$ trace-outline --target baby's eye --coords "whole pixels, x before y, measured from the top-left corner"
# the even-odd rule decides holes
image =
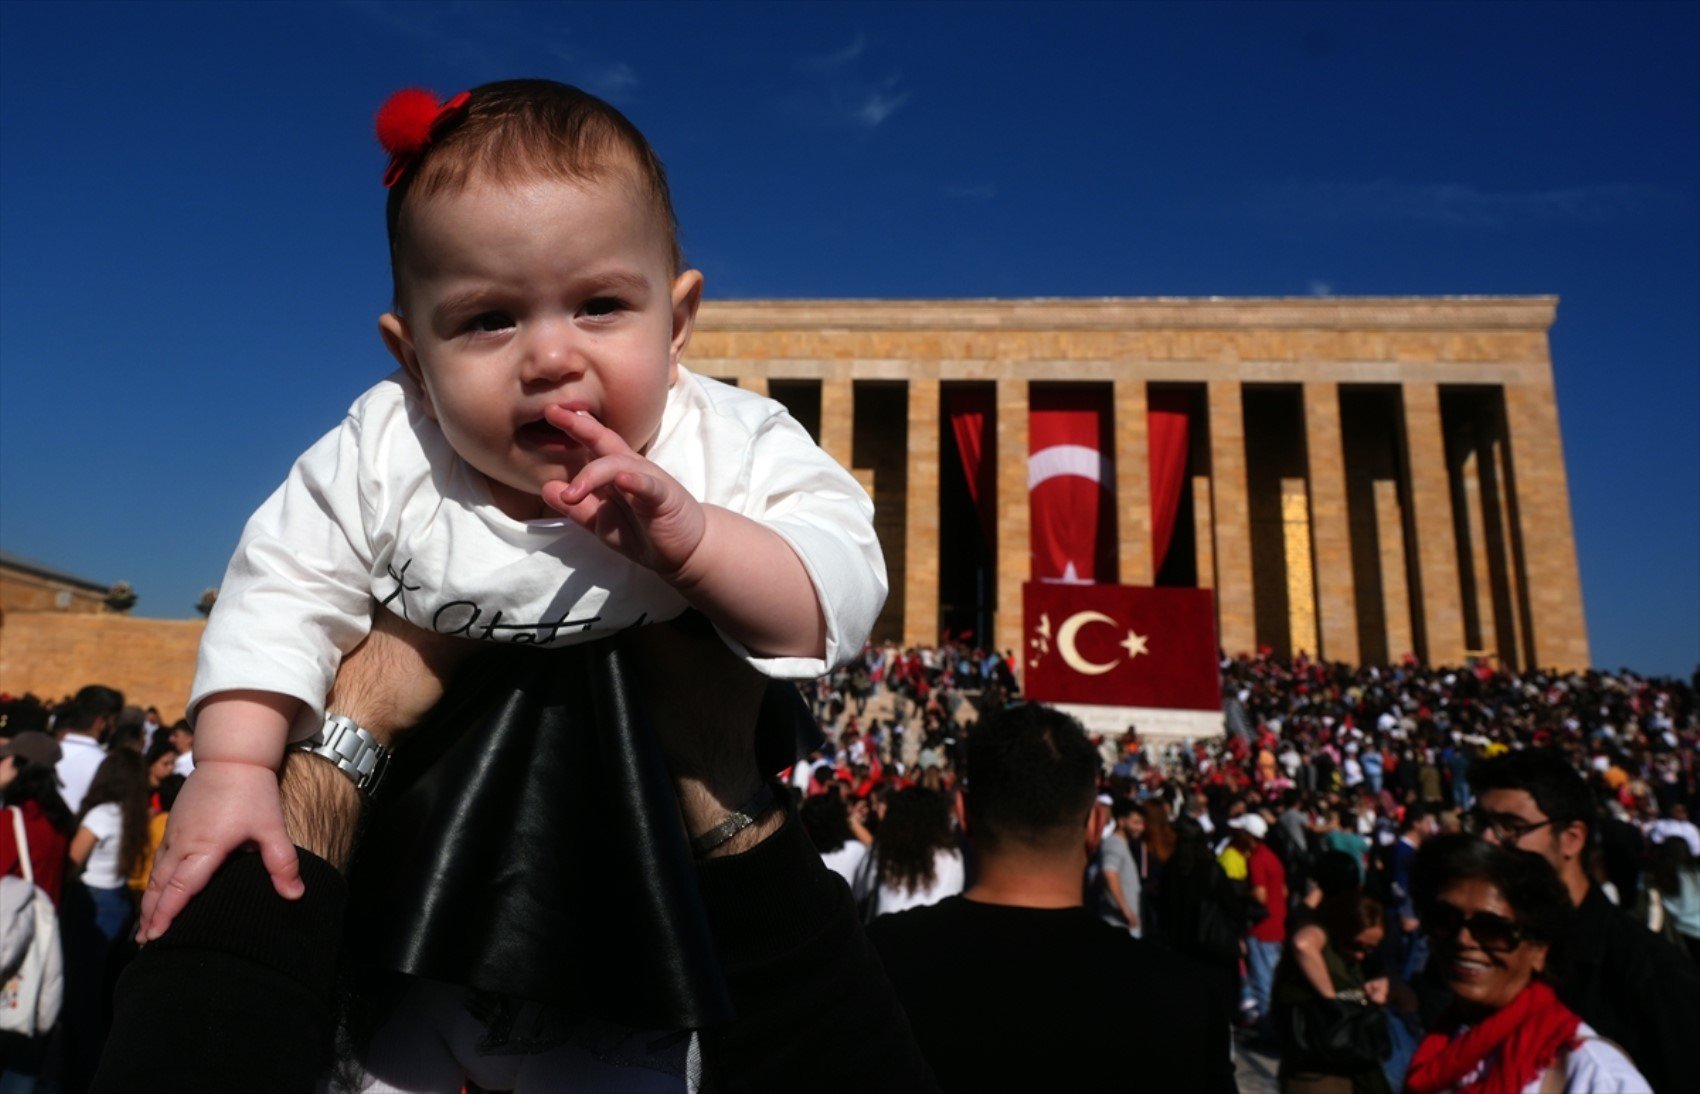
[[[625,308],[624,302],[615,298],[606,297],[592,299],[586,302],[583,309],[588,316],[603,316],[613,314]]]
[[[505,313],[494,311],[488,311],[475,316],[468,322],[468,329],[477,332],[494,332],[503,330],[513,327],[514,323],[511,317]]]

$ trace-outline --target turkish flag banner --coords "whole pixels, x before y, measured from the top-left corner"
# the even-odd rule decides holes
[[[1040,387],[1032,392],[1028,419],[1029,433],[1028,483],[1030,512],[1031,575],[1034,580],[1085,585],[1111,574],[1108,562],[1112,540],[1107,534],[1113,521],[1113,500],[1105,495],[1114,482],[1114,473],[1103,447],[1109,417],[1108,392],[1092,389]]]
[[[1109,585],[1073,585],[1032,582],[1023,585],[1025,636],[1023,655],[1025,697],[1042,702],[1217,711],[1222,709],[1213,593],[1206,589]]]

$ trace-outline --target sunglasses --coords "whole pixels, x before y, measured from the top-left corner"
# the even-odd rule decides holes
[[[1491,913],[1480,912],[1467,916],[1453,904],[1438,902],[1425,911],[1423,929],[1438,940],[1454,940],[1461,928],[1468,928],[1471,936],[1480,948],[1489,952],[1504,953],[1516,950],[1526,937],[1514,920]]]
[[[1483,835],[1491,831],[1495,838],[1506,844],[1515,844],[1528,834],[1553,823],[1552,819],[1536,822],[1530,822],[1514,815],[1488,813],[1478,808],[1464,815],[1464,827],[1473,834]]]

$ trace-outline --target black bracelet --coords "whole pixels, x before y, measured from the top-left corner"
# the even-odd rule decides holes
[[[700,857],[730,840],[733,836],[761,820],[777,804],[771,786],[765,780],[756,794],[748,801],[715,826],[692,840],[691,848],[694,855]]]

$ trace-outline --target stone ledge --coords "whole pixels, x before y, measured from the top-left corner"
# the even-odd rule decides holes
[[[1066,298],[927,300],[705,300],[696,325],[703,332],[803,329],[814,331],[931,328],[947,330],[1049,330],[1183,328],[1363,330],[1549,330],[1555,318],[1558,296],[1536,296],[1311,298]]]

